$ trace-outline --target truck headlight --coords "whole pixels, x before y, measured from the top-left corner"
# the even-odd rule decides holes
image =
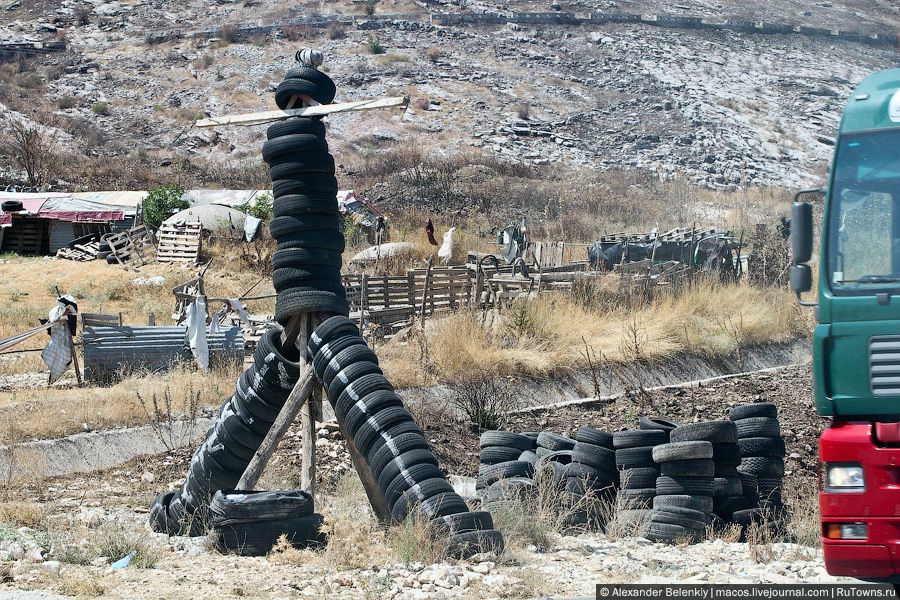
[[[861,464],[857,463],[832,463],[826,464],[825,479],[825,491],[828,493],[844,493],[865,492],[865,481],[863,468]]]

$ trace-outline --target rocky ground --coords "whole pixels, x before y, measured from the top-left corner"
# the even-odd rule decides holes
[[[211,550],[205,539],[173,538],[147,532],[147,509],[155,493],[178,486],[189,461],[190,449],[158,457],[144,457],[109,472],[34,482],[17,491],[14,499],[37,503],[47,514],[43,526],[0,528],[0,564],[3,580],[0,590],[37,589],[72,595],[106,595],[110,597],[239,597],[313,597],[322,596],[403,598],[589,596],[597,582],[802,582],[835,581],[825,573],[815,541],[815,516],[811,501],[815,441],[824,423],[813,415],[808,367],[794,367],[686,388],[674,388],[623,398],[602,406],[585,406],[517,416],[509,423],[510,430],[541,429],[567,433],[584,424],[613,430],[633,426],[639,414],[655,414],[687,422],[721,417],[730,405],[759,400],[775,402],[779,407],[789,452],[786,496],[795,513],[791,542],[770,540],[736,544],[726,536],[688,547],[666,546],[622,534],[552,535],[549,546],[540,548],[520,539],[504,557],[481,556],[469,561],[431,564],[373,526],[366,505],[336,427],[325,425],[318,431],[319,510],[331,516],[336,539],[325,552],[277,553],[267,558],[224,557]],[[104,556],[82,552],[74,565],[71,551],[60,559],[60,532],[78,531],[88,539],[107,536],[110,527],[154,557],[151,562],[114,570],[110,564],[123,556]],[[477,435],[460,424],[447,424],[426,431],[444,465],[452,473],[473,475],[477,468]],[[299,433],[293,430],[282,444],[261,485],[269,489],[297,487],[299,469]]]
[[[439,27],[428,23],[425,9],[407,2],[380,2],[378,11],[413,13],[409,20],[391,21],[376,31],[349,28],[343,37],[312,28],[291,32],[290,39],[259,39],[233,44],[204,37],[146,44],[148,32],[214,30],[228,23],[272,23],[291,16],[272,2],[206,4],[195,1],[171,6],[149,0],[89,3],[66,0],[50,11],[40,10],[40,3],[15,3],[5,10],[8,22],[0,27],[0,39],[64,36],[70,46],[65,54],[31,59],[23,68],[40,73],[39,81],[15,74],[10,83],[28,87],[0,97],[0,114],[12,110],[59,128],[61,146],[93,155],[140,154],[142,163],[165,171],[200,157],[254,174],[246,177],[262,184],[257,168],[263,128],[190,129],[196,116],[262,109],[272,105],[272,92],[298,47],[311,44],[326,52],[326,67],[338,86],[338,100],[398,94],[410,95],[413,104],[404,114],[382,112],[334,117],[328,140],[343,169],[341,179],[352,184],[357,160],[398,144],[440,154],[480,149],[513,161],[603,169],[634,169],[722,188],[758,183],[794,187],[822,181],[843,102],[866,73],[896,65],[895,50],[796,35],[781,36],[655,28],[644,25],[565,26]],[[779,2],[765,17],[793,21],[816,17],[830,26],[896,26],[897,17],[888,3],[860,14],[858,3],[845,1],[798,13]],[[746,4],[695,2],[673,10],[687,14],[741,16]],[[309,2],[303,14],[360,12],[357,7]],[[541,6],[522,2],[477,3],[483,9],[538,10]],[[607,3],[598,8],[621,11],[650,9],[639,2]],[[590,7],[573,4],[560,6],[581,12]],[[451,9],[476,10],[467,3]]]

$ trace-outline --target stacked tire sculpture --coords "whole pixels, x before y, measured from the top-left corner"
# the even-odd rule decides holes
[[[615,451],[615,464],[621,471],[621,481],[619,493],[621,509],[631,511],[645,510],[649,508],[656,493],[656,482],[659,475],[659,468],[654,461],[652,454],[654,447],[669,442],[669,431],[664,429],[640,429],[615,432],[611,435]],[[637,513],[633,513],[632,518],[637,518]]]
[[[589,491],[596,493],[602,493],[606,491],[615,491],[619,484],[619,473],[616,466],[612,435],[601,430],[582,426],[576,433],[576,442],[572,448],[571,461],[565,473],[565,488],[568,492],[581,495]]]
[[[271,328],[260,340],[254,355],[254,364],[243,373],[237,383],[235,392],[222,407],[214,426],[209,432],[205,441],[194,453],[183,485],[178,491],[165,493],[157,497],[151,509],[150,522],[155,531],[178,535],[202,535],[206,532],[209,501],[218,490],[234,488],[278,414],[299,376],[298,353],[283,352],[279,342],[280,331]]]
[[[277,243],[273,259],[273,283],[277,293],[275,319],[284,325],[291,316],[303,313],[318,312],[346,315],[349,309],[340,277],[341,255],[344,249],[343,220],[338,208],[336,198],[338,186],[335,176],[335,164],[325,140],[325,126],[319,118],[293,118],[271,125],[267,131],[267,139],[262,148],[263,159],[269,165],[274,199],[274,218],[270,221],[269,231]],[[276,91],[276,104],[283,109],[287,107],[292,97],[299,94],[310,97],[321,104],[331,104],[335,95],[335,85],[328,75],[312,68],[299,66],[290,69]]]
[[[781,494],[782,480],[785,470],[784,458],[786,450],[777,415],[777,407],[771,403],[752,403],[733,407],[728,414],[729,419],[736,425],[741,460],[738,469],[741,476],[745,495],[752,500],[756,495],[759,508],[752,507],[734,512],[732,521],[744,525],[765,520],[772,524],[779,522],[783,515],[783,503]]]
[[[366,462],[386,501],[394,521],[401,522],[415,510],[421,510],[429,519],[433,527],[449,536],[449,552],[456,556],[466,556],[485,551],[503,551],[503,537],[494,529],[490,514],[486,512],[471,512],[462,498],[455,492],[438,466],[438,462],[423,434],[380,369],[375,355],[368,347],[355,324],[342,315],[324,320],[311,335],[308,347],[314,373],[326,388],[336,416]],[[488,486],[502,477],[504,461],[490,467],[500,467],[486,479]],[[524,440],[514,441],[523,450],[530,447],[531,441],[527,439],[527,446]]]

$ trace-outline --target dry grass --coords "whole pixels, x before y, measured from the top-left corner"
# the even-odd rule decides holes
[[[47,515],[43,506],[39,504],[31,502],[15,501],[8,501],[4,502],[0,502],[0,523],[12,524],[16,526],[24,526],[36,529],[40,528],[43,524]]]
[[[203,372],[184,367],[165,374],[150,376],[135,374],[112,386],[99,388],[30,388],[4,392],[0,397],[0,442],[8,444],[27,439],[40,439],[58,437],[81,431],[86,427],[92,429],[142,424],[161,419],[177,418],[181,415],[188,416],[193,407],[216,408],[233,393],[234,384],[240,372],[236,366]],[[149,400],[155,395],[161,398],[167,393],[171,399],[171,415],[155,415],[144,406],[137,395]]]
[[[133,551],[136,553],[129,564],[129,568],[153,568],[162,556],[162,549],[154,544],[143,530],[128,527],[123,523],[112,521],[101,524],[95,528],[80,526],[70,529],[50,530],[53,558],[69,564],[86,565],[101,557],[105,557],[111,562],[121,559]]]
[[[502,323],[509,323],[509,314],[503,314],[499,324],[488,324],[478,311],[464,310],[436,321],[427,333],[427,364],[424,372],[418,358],[418,349],[411,344],[389,343],[381,349],[382,364],[394,384],[399,387],[420,385],[430,382],[463,382],[498,375],[519,375],[541,377],[571,374],[573,370],[585,368],[583,353],[585,342],[601,360],[616,363],[638,360],[652,361],[683,353],[712,358],[732,354],[742,347],[794,339],[804,331],[805,321],[787,291],[757,288],[744,284],[727,285],[709,284],[658,297],[645,306],[587,306],[571,294],[545,295],[525,305],[530,326],[517,332]]]

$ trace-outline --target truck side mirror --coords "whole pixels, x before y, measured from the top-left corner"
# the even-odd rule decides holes
[[[813,228],[812,205],[808,203],[795,201],[792,206],[791,216],[790,233],[792,256],[792,262],[796,264],[801,264],[806,263],[812,258]]]
[[[799,294],[810,291],[812,287],[812,271],[808,264],[795,264],[790,266],[790,287],[792,291]]]

